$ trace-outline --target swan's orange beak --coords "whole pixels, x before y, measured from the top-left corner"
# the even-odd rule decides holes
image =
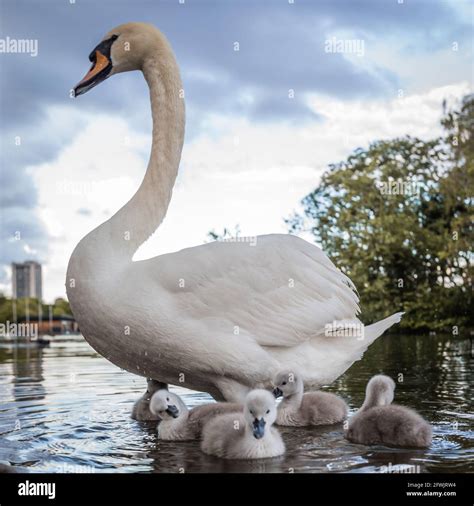
[[[96,50],[91,54],[90,58],[93,63],[90,69],[84,77],[74,88],[74,96],[78,96],[85,93],[98,84],[107,78],[112,68],[112,64],[109,58],[103,54],[100,50]]]
[[[79,86],[93,78],[101,71],[105,69],[110,63],[107,57],[98,51],[96,51],[95,54],[96,61],[93,64],[91,68],[81,81],[76,85]]]

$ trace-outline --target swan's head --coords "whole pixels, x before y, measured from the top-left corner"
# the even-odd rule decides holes
[[[366,388],[366,398],[371,400],[371,404],[378,406],[383,406],[390,405],[394,398],[395,382],[390,377],[383,375],[374,375],[369,381]]]
[[[152,24],[133,22],[120,25],[109,31],[92,51],[89,56],[92,66],[85,76],[74,88],[74,97],[85,93],[112,75],[118,73],[142,69],[145,61],[152,55],[158,60],[162,60],[164,65],[172,52],[166,39]]]
[[[284,398],[295,394],[303,391],[304,387],[302,378],[298,375],[293,372],[289,371],[282,371],[276,375],[273,381],[274,388],[273,393],[276,398],[283,396]]]
[[[178,418],[181,413],[179,407],[180,403],[178,397],[172,393],[167,390],[161,389],[154,393],[150,401],[150,411],[154,414],[158,416],[163,420],[174,418]]]
[[[249,425],[252,429],[253,434],[255,438],[260,439],[265,435],[265,431],[275,422],[277,412],[274,398],[271,393],[265,390],[257,389],[258,390],[253,390],[247,395],[244,407],[244,415]]]

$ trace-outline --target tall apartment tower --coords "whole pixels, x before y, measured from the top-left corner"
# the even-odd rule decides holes
[[[12,263],[12,294],[13,298],[17,298],[28,297],[42,299],[42,271],[41,264],[34,261],[27,261],[23,263]]]

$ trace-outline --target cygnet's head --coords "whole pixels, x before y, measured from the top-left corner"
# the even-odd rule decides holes
[[[181,413],[179,407],[179,401],[176,395],[164,389],[161,389],[154,393],[150,401],[150,411],[154,414],[159,416],[162,420],[178,418]]]
[[[273,393],[276,398],[283,396],[284,398],[292,395],[299,392],[302,392],[304,388],[302,379],[292,371],[282,371],[275,376],[273,383],[274,387]]]
[[[173,60],[171,49],[164,35],[151,24],[137,22],[133,22],[120,25],[108,32],[90,54],[89,59],[92,65],[85,77],[74,87],[74,97],[85,93],[112,75],[124,72],[142,69],[145,61],[152,55],[157,60],[166,65],[170,56]]]
[[[160,382],[151,378],[147,378],[147,389],[146,393],[150,395],[151,396],[157,391],[163,388],[163,383]]]
[[[261,389],[257,389],[249,392],[246,398],[244,406],[244,415],[249,425],[252,429],[253,434],[256,439],[264,437],[265,433],[275,421],[277,412],[274,398],[269,391]]]
[[[390,405],[394,398],[395,382],[390,377],[383,375],[374,375],[369,381],[366,388],[366,399],[370,399],[372,405],[377,406],[383,406]]]

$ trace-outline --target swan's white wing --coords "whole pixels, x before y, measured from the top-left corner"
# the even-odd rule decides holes
[[[238,242],[215,242],[165,255],[143,262],[147,273],[156,277],[156,282],[172,296],[173,304],[183,317],[199,326],[204,325],[212,332],[246,336],[262,346],[295,346],[316,336],[324,335],[325,325],[336,320],[353,319],[359,311],[358,299],[351,281],[340,271],[332,263],[319,248],[298,237],[290,235],[267,235]],[[153,269],[148,263],[153,261]]]

